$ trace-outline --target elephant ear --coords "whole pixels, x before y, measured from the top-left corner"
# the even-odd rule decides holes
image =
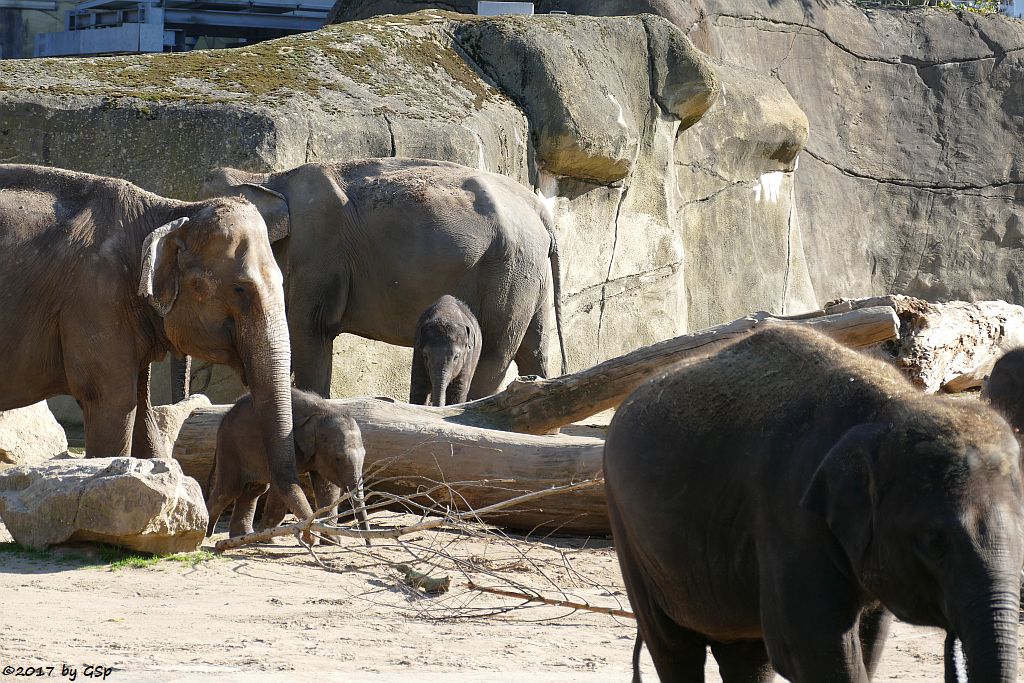
[[[183,243],[181,232],[189,219],[185,217],[181,217],[156,229],[145,238],[142,248],[141,273],[138,294],[148,300],[161,317],[165,317],[172,308],[178,292],[178,252]]]
[[[243,183],[232,188],[257,207],[267,226],[269,239],[272,244],[290,235],[290,216],[288,202],[284,195],[262,185],[254,183]]]
[[[822,517],[854,566],[859,566],[871,542],[873,531],[874,485],[873,466],[887,430],[882,424],[860,424],[849,429],[829,451],[818,467],[800,503],[801,507]]]
[[[296,416],[293,420],[293,429],[297,468],[301,471],[307,469],[312,466],[316,451],[316,437],[320,420],[313,415],[302,417]]]

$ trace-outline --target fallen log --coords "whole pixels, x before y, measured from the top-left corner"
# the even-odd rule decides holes
[[[900,295],[834,301],[825,307],[824,312],[832,314],[884,306],[893,308],[900,320],[900,333],[898,338],[881,345],[877,354],[893,363],[909,376],[914,383],[929,393],[941,391],[953,393],[980,387],[997,359],[1011,349],[1024,346],[1024,307],[1001,301],[931,303],[917,298]]]
[[[371,398],[333,399],[347,408],[362,429],[367,454],[363,469],[371,474],[372,487],[408,497],[431,482],[473,482],[454,485],[446,502],[461,510],[484,508],[514,495],[602,476],[603,439],[560,435],[537,435],[617,405],[639,384],[674,363],[715,350],[765,324],[813,326],[852,346],[864,347],[896,336],[898,320],[891,307],[864,308],[833,315],[814,315],[791,321],[759,313],[716,327],[642,348],[578,373],[548,380],[521,380],[495,396],[456,406],[437,408]],[[607,534],[608,526],[602,486],[552,496],[541,503],[529,503],[485,516],[484,520],[514,529],[541,529],[583,534]],[[205,486],[212,463],[217,427],[230,406],[202,406],[183,413],[173,452],[185,472]]]

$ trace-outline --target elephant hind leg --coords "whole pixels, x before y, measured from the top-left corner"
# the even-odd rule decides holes
[[[207,536],[212,536],[215,530],[218,521],[224,510],[235,500],[235,495],[227,493],[213,486],[208,494],[207,501],[208,520]]]
[[[629,539],[618,520],[612,494],[606,490],[616,552],[631,605],[636,616],[638,631],[651,656],[660,680],[682,683],[705,683],[704,669],[708,642],[707,638],[676,623],[664,612],[650,593],[642,571],[637,562],[635,553],[631,551]],[[638,657],[635,656],[634,682],[639,680]]]
[[[548,349],[548,317],[545,305],[539,305],[527,327],[524,337],[514,357],[520,375],[536,375],[542,377],[547,377],[549,364]]]
[[[477,399],[491,395],[497,392],[503,380],[511,362],[511,358],[485,349],[482,354],[468,394],[469,399]]]
[[[765,644],[761,639],[754,641],[739,641],[734,643],[726,644],[711,642],[711,649],[718,666],[723,683],[768,683],[773,680],[775,676]]]

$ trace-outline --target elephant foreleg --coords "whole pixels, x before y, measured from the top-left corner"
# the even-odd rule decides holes
[[[134,400],[102,401],[98,399],[78,399],[83,411],[86,453],[87,457],[126,457],[131,454],[133,425],[135,414]]]
[[[258,500],[269,488],[269,484],[247,483],[240,496],[236,499],[229,525],[229,533],[232,537],[253,533],[253,521]]]
[[[331,516],[338,514],[338,501],[340,497],[341,488],[314,470],[309,473],[314,493],[317,510],[327,506],[331,506],[324,514]],[[327,535],[328,539],[336,543],[340,543],[340,537],[332,535]],[[337,523],[335,518],[331,523]]]
[[[861,642],[863,661],[869,677],[873,678],[879,663],[892,619],[892,614],[880,605],[875,608],[867,610],[860,616],[859,633]]]
[[[409,403],[416,405],[427,405],[431,390],[431,382],[425,363],[419,350],[414,349],[411,372],[410,383],[410,392]]]
[[[165,458],[169,456],[165,451],[164,441],[156,423],[150,396],[151,370],[150,364],[146,363],[139,370],[137,386],[137,401],[132,432],[132,439],[131,456],[137,458]]]
[[[306,273],[292,272],[292,282],[289,286],[288,317],[295,385],[300,389],[314,392],[325,398],[330,396],[332,368],[333,340],[341,332],[341,321],[347,304],[348,294],[348,272],[339,273],[332,287],[316,281],[309,282],[302,278]]]
[[[261,530],[273,528],[280,525],[288,512],[287,507],[283,499],[272,489],[266,495],[264,502],[264,506],[259,525]]]
[[[467,401],[470,388],[470,382],[464,377],[460,375],[450,383],[446,392],[446,405],[452,405],[462,403]]]
[[[172,403],[177,403],[181,401],[191,393],[190,389],[191,369],[191,357],[187,355],[180,357],[172,356],[170,364],[171,381],[172,399]]]

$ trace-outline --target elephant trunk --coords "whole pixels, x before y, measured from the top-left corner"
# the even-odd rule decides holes
[[[1011,581],[1009,586],[1001,586],[965,603],[954,620],[966,663],[967,679],[972,683],[1014,683],[1017,679],[1018,657],[1018,609],[1019,598],[1015,581]],[[946,661],[947,680],[956,670],[955,662]],[[946,654],[947,658],[953,655],[952,636],[947,641]]]
[[[293,435],[290,377],[290,349],[282,302],[259,320],[240,325],[239,340],[241,355],[256,413],[259,419],[263,442],[271,476],[271,484],[288,506],[289,510],[301,520],[312,516],[313,511],[299,484]]]
[[[366,532],[370,531],[368,516],[365,503],[364,488],[362,475],[356,479],[356,484],[354,494],[355,511],[359,521],[359,527]],[[366,547],[371,545],[370,538],[365,538]]]
[[[429,371],[431,382],[431,405],[438,407],[442,407],[446,405],[446,393],[452,377],[451,362],[446,358],[440,361],[434,361],[430,363]]]

